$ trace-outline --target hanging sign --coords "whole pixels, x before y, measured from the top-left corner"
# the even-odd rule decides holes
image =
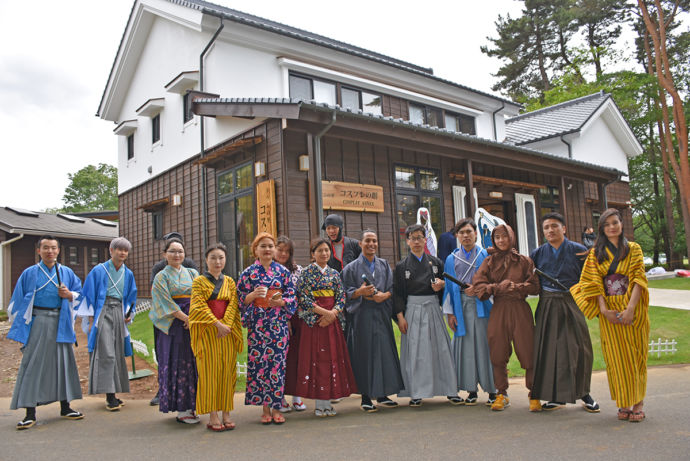
[[[257,213],[257,218],[258,232],[267,232],[276,237],[277,233],[275,186],[273,178],[265,181],[258,183],[256,187]]]
[[[384,209],[383,190],[382,186],[332,181],[322,181],[322,197],[324,209],[383,213]]]

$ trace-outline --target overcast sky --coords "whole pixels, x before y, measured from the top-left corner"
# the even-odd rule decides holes
[[[0,184],[0,206],[15,206],[39,211],[62,205],[62,197],[68,184],[68,175],[89,164],[105,163],[116,164],[116,141],[112,123],[94,117],[133,3],[129,0],[34,0],[30,2],[0,0],[0,99],[0,150],[2,157]],[[433,69],[436,75],[490,93],[499,62],[483,55],[478,48],[487,43],[486,35],[495,36],[494,22],[499,13],[518,15],[522,3],[512,0],[464,1],[417,0],[328,2],[321,0],[214,0],[219,4],[307,30]]]

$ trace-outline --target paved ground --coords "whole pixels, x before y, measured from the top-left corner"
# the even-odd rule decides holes
[[[686,290],[677,290],[667,289],[649,288],[650,300],[650,305],[655,306],[659,306],[677,309],[690,310],[690,291]]]
[[[602,405],[601,414],[588,414],[578,405],[570,405],[565,409],[547,413],[529,413],[526,393],[521,379],[511,380],[512,406],[502,413],[492,412],[483,405],[472,407],[452,407],[442,399],[429,400],[419,409],[406,407],[408,399],[399,399],[404,406],[371,414],[362,413],[354,396],[337,405],[339,416],[318,420],[311,411],[287,416],[288,422],[282,426],[262,426],[258,423],[260,410],[242,405],[243,395],[236,395],[234,418],[239,427],[233,432],[215,433],[206,430],[204,425],[188,426],[176,423],[172,416],[161,414],[142,400],[129,401],[122,411],[115,413],[105,411],[102,398],[88,398],[73,405],[87,415],[82,421],[60,420],[56,404],[38,408],[38,425],[26,431],[16,431],[14,426],[24,413],[20,411],[9,411],[9,398],[0,398],[0,460],[96,459],[100,461],[139,459],[256,459],[275,458],[309,460],[410,459],[487,459],[536,460],[547,459],[670,460],[687,459],[690,446],[690,415],[687,404],[690,399],[690,365],[650,368],[646,402],[647,420],[641,423],[618,422],[615,416],[615,403],[610,401],[605,373],[598,372],[593,375],[592,392]],[[313,401],[308,401],[309,408],[313,411]]]

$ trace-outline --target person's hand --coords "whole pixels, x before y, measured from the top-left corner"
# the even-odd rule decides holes
[[[269,307],[281,307],[285,305],[286,303],[283,299],[281,294],[281,296],[275,297],[271,297],[268,302]]]
[[[633,323],[634,319],[634,308],[628,307],[623,311],[618,313],[617,312],[617,317],[620,323],[624,325],[630,325]]]
[[[331,310],[326,310],[320,317],[318,323],[320,327],[326,327],[328,326],[337,320],[337,314],[335,311]]]
[[[367,284],[363,282],[362,285],[355,291],[358,293],[358,297],[360,296],[364,297],[368,299],[373,296],[376,291],[376,288],[372,285],[367,285]]]
[[[397,324],[401,334],[406,334],[408,329],[408,324],[403,314],[401,312],[397,317]]]
[[[606,309],[604,310],[600,310],[600,314],[604,316],[609,322],[615,324],[620,323],[619,319],[617,315],[617,311],[609,310],[610,309]]]
[[[219,321],[218,321],[213,325],[216,327],[217,331],[217,338],[222,338],[226,336],[231,333],[231,328],[228,326]]]
[[[439,278],[435,278],[432,284],[431,283],[432,289],[436,292],[437,292],[444,289],[445,285],[445,281],[443,279]]]
[[[457,319],[455,315],[453,314],[447,314],[447,322],[450,328],[455,332],[457,329]]]
[[[373,301],[380,304],[387,300],[389,296],[386,292],[378,292],[378,291],[371,297]]]
[[[469,296],[477,296],[475,288],[470,284],[463,290],[466,295]]]
[[[58,293],[59,297],[70,300],[70,301],[74,299],[72,293],[65,285],[61,284],[58,289]]]
[[[125,324],[130,324],[132,321],[131,316],[129,313],[124,319]]]

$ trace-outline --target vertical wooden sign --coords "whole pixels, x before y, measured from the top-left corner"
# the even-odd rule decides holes
[[[258,183],[256,187],[257,213],[257,222],[258,232],[267,232],[274,236],[277,236],[277,228],[275,196],[275,184],[273,178],[265,181]]]

